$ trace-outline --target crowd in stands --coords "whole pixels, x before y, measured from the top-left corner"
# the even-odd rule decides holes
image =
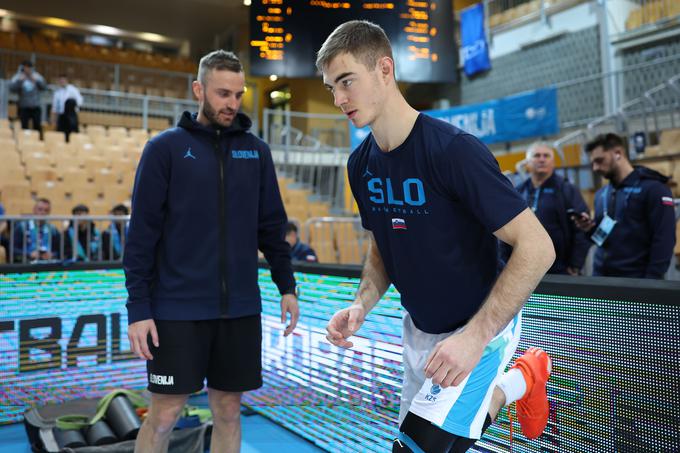
[[[46,198],[37,198],[33,210],[33,216],[25,220],[14,221],[11,225],[7,222],[0,223],[0,262],[22,264],[69,261],[93,262],[98,261],[115,261],[121,258],[128,227],[129,209],[122,203],[111,208],[110,215],[119,217],[108,221],[93,221],[89,219],[79,220],[79,217],[90,216],[90,209],[84,204],[75,205],[71,211],[72,219],[68,221],[47,220],[40,217],[51,216],[51,201]],[[0,204],[0,216],[2,209]]]

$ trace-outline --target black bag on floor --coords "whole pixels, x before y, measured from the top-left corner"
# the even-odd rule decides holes
[[[107,416],[94,424],[81,429],[57,429],[57,419],[62,419],[72,414],[78,414],[91,419],[97,414],[101,399],[82,399],[56,404],[49,404],[32,408],[24,412],[24,424],[32,452],[37,453],[133,453],[136,435],[139,427],[138,418],[136,427],[134,417],[129,412],[127,407],[120,409],[113,406],[127,406],[124,401],[117,401],[121,396],[112,399],[112,404],[108,407]],[[197,426],[174,430],[171,435],[168,453],[204,453],[212,431],[210,423],[201,423]]]

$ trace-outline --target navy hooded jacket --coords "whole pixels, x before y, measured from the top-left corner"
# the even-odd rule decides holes
[[[137,171],[132,200],[132,211],[123,263],[129,297],[127,305],[129,323],[151,318],[167,320],[197,320],[242,317],[261,313],[261,302],[258,281],[258,247],[272,267],[272,278],[282,294],[294,292],[295,286],[290,257],[290,248],[284,238],[287,219],[279,191],[269,146],[248,131],[252,121],[239,112],[230,128],[216,129],[198,124],[196,116],[185,111],[178,126],[165,131],[149,141],[144,150]]]
[[[592,244],[587,235],[577,228],[566,211],[573,208],[575,212],[590,212],[579,191],[568,181],[554,173],[538,188],[534,188],[530,177],[516,188],[524,198],[548,233],[553,242],[556,254],[556,259],[548,273],[555,274],[566,274],[568,267],[579,269],[583,267],[588,252]],[[502,259],[507,262],[511,253],[512,249],[509,245],[502,243]]]
[[[675,216],[671,191],[665,184],[668,178],[653,170],[638,166],[618,185],[610,184],[597,191],[595,198],[595,224],[599,225],[604,215],[604,201],[608,199],[607,214],[618,222],[602,246],[597,249],[594,259],[593,274],[600,276],[609,276],[662,279],[668,269],[675,244]]]

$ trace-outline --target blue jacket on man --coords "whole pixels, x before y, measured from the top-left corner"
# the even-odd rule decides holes
[[[291,257],[293,261],[317,262],[318,258],[313,248],[306,244],[298,240],[295,245],[291,247]]]
[[[295,286],[288,243],[284,239],[284,230],[287,220],[278,186],[270,150],[267,144],[250,133],[251,120],[240,112],[230,127],[217,129],[200,125],[195,116],[185,111],[176,128],[169,129],[150,140],[145,147],[137,171],[132,200],[132,213],[123,261],[129,298],[127,306],[129,323],[151,318],[166,320],[196,320],[243,317],[261,313],[261,302],[258,281],[258,248],[271,266],[272,278],[281,293],[294,293]]]
[[[567,274],[567,268],[580,270],[583,266],[588,252],[592,244],[589,240],[587,235],[577,228],[571,220],[567,211],[572,208],[575,212],[584,212],[589,211],[579,191],[568,181],[554,173],[538,187],[534,188],[531,177],[516,187],[516,188],[527,201],[528,206],[532,209],[552,240],[556,254],[556,259],[548,273],[555,274]],[[501,254],[504,261],[508,260],[512,250],[510,246],[502,243]]]
[[[609,184],[597,191],[595,198],[595,225],[599,225],[605,213],[605,200],[607,200],[607,214],[617,222],[612,231],[603,244],[595,253],[593,271],[593,275],[662,279],[669,266],[675,243],[675,215],[671,191],[665,184],[668,178],[653,170],[641,166],[637,166],[619,185]]]

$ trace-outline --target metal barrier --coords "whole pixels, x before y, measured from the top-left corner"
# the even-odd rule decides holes
[[[0,262],[11,264],[30,264],[69,261],[94,262],[120,262],[122,259],[129,216],[47,216],[25,215],[23,216],[0,216]],[[359,217],[318,217],[309,219],[303,224],[295,218],[289,219],[298,226],[301,239],[314,248],[321,263],[340,264],[362,264],[365,258],[371,233],[362,228]]]
[[[629,101],[621,105],[616,112],[590,121],[586,127],[572,132],[554,141],[553,146],[562,156],[566,145],[575,144],[583,148],[586,142],[599,133],[612,132],[627,135],[637,131],[644,132],[648,144],[658,142],[659,137],[662,130],[680,126],[680,73],[665,82],[646,91],[643,96]]]
[[[79,118],[81,124],[92,124],[158,130],[162,130],[175,125],[184,110],[197,111],[197,101],[191,100],[94,89],[78,88],[83,97],[83,104],[80,109]],[[0,80],[0,118],[6,118],[10,116],[9,104],[17,102],[17,94],[9,92],[9,80]],[[43,124],[48,122],[53,93],[58,87],[54,85],[50,85],[47,90],[41,93],[41,111]],[[258,136],[258,122],[257,115],[252,112],[246,112],[253,122],[252,132]]]
[[[329,203],[332,209],[342,210],[344,205],[345,167],[348,155],[351,150],[349,146],[349,130],[345,115],[306,113],[264,109],[263,114],[263,139],[270,144],[279,177],[291,179],[292,187],[309,191],[313,200]]]
[[[86,120],[89,113],[121,115],[121,118],[105,119],[95,116],[89,121],[95,124],[113,122],[109,125],[150,129],[162,129],[173,125],[183,110],[197,110],[191,85],[196,74],[97,61],[5,49],[0,49],[0,67],[5,69],[5,77],[12,78],[14,69],[24,60],[31,60],[39,73],[48,81],[56,79],[60,74],[67,74],[72,83],[80,90],[84,98],[84,104],[81,110]],[[253,105],[251,109],[243,109],[253,120],[252,132],[257,135],[259,131],[258,117],[257,86],[249,82],[247,89],[252,92]],[[8,105],[10,101],[16,101],[16,95],[10,94],[0,81],[0,118],[7,118],[9,113]],[[43,122],[47,122],[47,106],[51,104],[52,92],[44,92],[41,97],[42,117]],[[50,91],[57,87],[50,86]]]
[[[99,89],[121,92],[127,90],[136,90],[140,94],[147,90],[155,90],[160,95],[190,99],[194,98],[190,86],[196,74],[129,65],[112,63],[103,61],[74,58],[31,52],[26,52],[7,49],[0,49],[0,67],[5,68],[4,76],[11,77],[11,71],[16,69],[21,62],[27,60],[31,60],[39,73],[44,76],[46,80],[52,80],[62,74],[67,74],[77,85],[96,84]]]
[[[32,215],[30,216],[0,216],[0,262],[11,264],[29,264],[70,261],[91,262],[121,262],[124,250],[129,216],[40,216]]]

